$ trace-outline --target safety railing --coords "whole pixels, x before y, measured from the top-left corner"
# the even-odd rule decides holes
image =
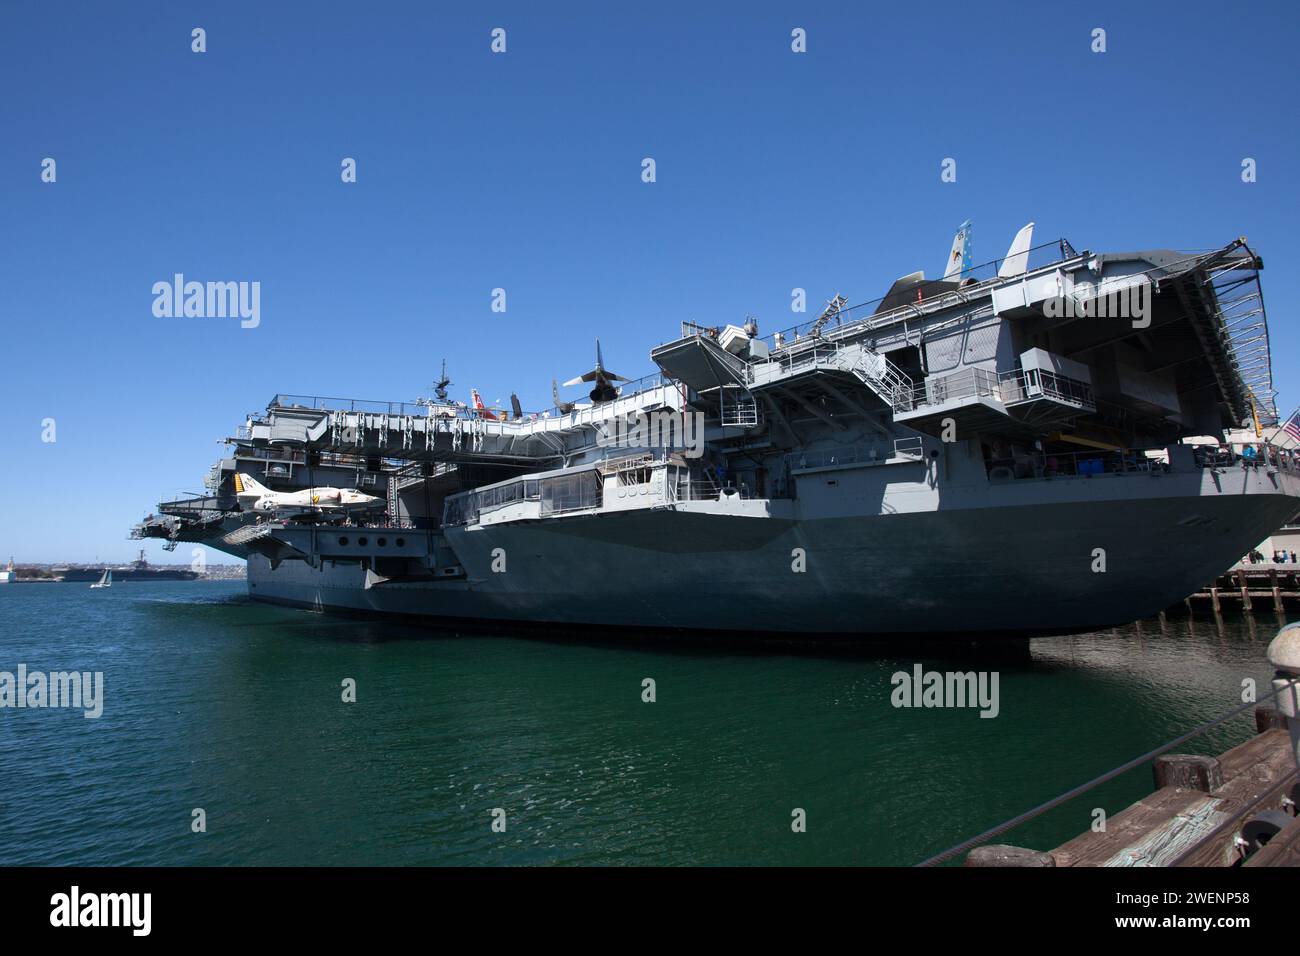
[[[678,500],[689,501],[712,501],[717,499],[721,493],[723,486],[712,477],[699,470],[690,470],[679,483],[677,489]]]
[[[923,406],[943,404],[947,402],[976,397],[992,397],[1000,400],[997,374],[991,370],[977,367],[972,367],[944,376],[932,376],[919,385],[909,389],[903,397],[903,410],[910,411]]]
[[[944,376],[932,376],[923,383],[907,391],[903,402],[905,411],[977,397],[991,398],[1007,405],[1044,398],[1086,409],[1096,409],[1091,387],[1085,382],[1043,369],[1019,369],[999,374],[990,369],[972,367]]]
[[[841,353],[841,349],[835,345],[825,344],[782,352],[773,356],[769,361],[777,366],[788,375],[820,366],[836,365],[836,359]]]
[[[1267,441],[1255,443],[1227,443],[1219,445],[1198,445],[1194,447],[1194,458],[1198,466],[1205,468],[1223,468],[1239,466],[1249,468],[1273,468],[1295,474],[1300,474],[1300,448],[1285,448]]]
[[[1166,472],[1171,470],[1166,448],[1115,451],[1041,452],[989,459],[986,463],[989,477],[996,480],[1089,477],[1111,474]],[[1149,457],[1146,451],[1159,452],[1163,457]]]
[[[998,376],[998,388],[1003,402],[1009,405],[1017,402],[1046,397],[1053,400],[1096,410],[1091,387],[1085,382],[1044,369],[1023,369],[1003,373]]]
[[[451,404],[444,405],[428,402],[406,402],[378,401],[333,397],[295,395],[282,393],[276,395],[269,404],[267,408],[298,409],[321,411],[341,411],[396,415],[416,415],[423,416],[431,413],[431,409],[456,411],[459,407]]]
[[[912,458],[924,458],[924,442],[920,436],[913,436],[894,440],[894,447],[895,457]]]
[[[1170,456],[1170,446],[1113,450],[1087,450],[1076,452],[1034,452],[986,460],[989,477],[997,480],[1059,478],[1134,473],[1170,472],[1176,470]],[[1272,468],[1300,475],[1300,458],[1296,450],[1284,449],[1266,442],[1245,445],[1192,445],[1192,460],[1197,467],[1219,469],[1240,467],[1249,468]]]
[[[757,403],[753,401],[738,401],[732,400],[725,403],[720,409],[719,418],[720,425],[727,427],[742,427],[749,428],[756,427],[760,421]]]
[[[397,416],[431,417],[484,418],[487,412],[503,420],[513,420],[510,412],[497,407],[476,409],[455,401],[443,402],[421,399],[410,401],[382,401],[337,397],[300,395],[281,393],[274,396],[266,408],[273,409],[356,412]],[[624,383],[618,387],[619,399],[628,398],[657,387],[677,384],[660,371]],[[554,417],[559,409],[553,405],[539,412],[525,412],[522,418]],[[241,426],[237,433],[240,438],[249,437],[247,426]]]

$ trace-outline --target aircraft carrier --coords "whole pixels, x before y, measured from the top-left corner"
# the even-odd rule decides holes
[[[1211,251],[1093,252],[1060,240],[1033,246],[1029,224],[1001,260],[971,265],[968,225],[959,232],[941,279],[915,272],[894,282],[882,298],[856,305],[837,293],[814,319],[764,337],[751,317],[712,326],[684,323],[673,339],[649,351],[657,372],[630,382],[598,363],[581,380],[591,392],[538,413],[495,411],[448,400],[445,373],[435,398],[393,403],[280,395],[238,429],[206,477],[206,495],[165,502],[132,532],[137,537],[201,543],[247,560],[249,594],[256,600],[314,608],[401,614],[465,622],[823,635],[1007,636],[1095,629],[1146,617],[1184,598],[1300,511],[1300,469],[1292,453],[1261,440],[1247,452],[1221,443],[1226,429],[1248,426],[1267,436],[1277,421],[1259,257],[1241,238]]]
[[[199,577],[198,573],[187,568],[162,568],[148,565],[143,548],[135,561],[124,565],[96,565],[68,567],[55,570],[65,582],[77,582],[98,581],[106,570],[112,570],[114,582],[131,581],[192,581]]]

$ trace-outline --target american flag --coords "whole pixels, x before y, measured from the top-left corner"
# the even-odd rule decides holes
[[[1298,409],[1281,425],[1281,431],[1287,436],[1295,441],[1300,442],[1300,409]]]

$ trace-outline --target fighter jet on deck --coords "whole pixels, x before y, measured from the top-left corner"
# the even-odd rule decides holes
[[[599,403],[612,401],[618,397],[619,392],[613,382],[630,382],[628,378],[606,370],[603,365],[600,343],[597,338],[596,343],[596,367],[590,371],[565,382],[563,386],[568,387],[583,383],[595,383],[589,395],[593,403]]]
[[[296,514],[316,512],[332,512],[341,513],[382,509],[386,505],[383,499],[354,490],[329,487],[319,487],[290,492],[276,492],[266,487],[245,473],[236,473],[235,478],[235,492],[241,510],[277,514]]]

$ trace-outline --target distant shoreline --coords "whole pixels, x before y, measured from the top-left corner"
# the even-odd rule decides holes
[[[239,580],[244,576],[242,570],[239,575],[227,576],[201,575],[195,578],[187,580],[179,580],[171,579],[163,582],[155,581],[117,580],[113,582],[115,586],[129,584],[152,583],[197,583]],[[26,578],[15,578],[1,584],[7,583],[12,584],[56,583],[82,584],[82,581],[66,581],[61,577],[30,577]]]
[[[88,572],[98,575],[108,569],[116,573],[133,570],[130,564],[80,564],[67,564],[13,565],[12,576],[6,581],[0,579],[0,585],[7,583],[83,583],[82,580],[65,581],[65,576],[72,573],[83,576]],[[202,573],[187,580],[202,581],[244,580],[247,568],[242,564],[209,564]],[[189,564],[171,564],[167,565],[151,565],[149,570],[160,572],[158,580],[169,580],[166,572],[193,571]],[[140,579],[123,577],[113,583],[142,583]]]

